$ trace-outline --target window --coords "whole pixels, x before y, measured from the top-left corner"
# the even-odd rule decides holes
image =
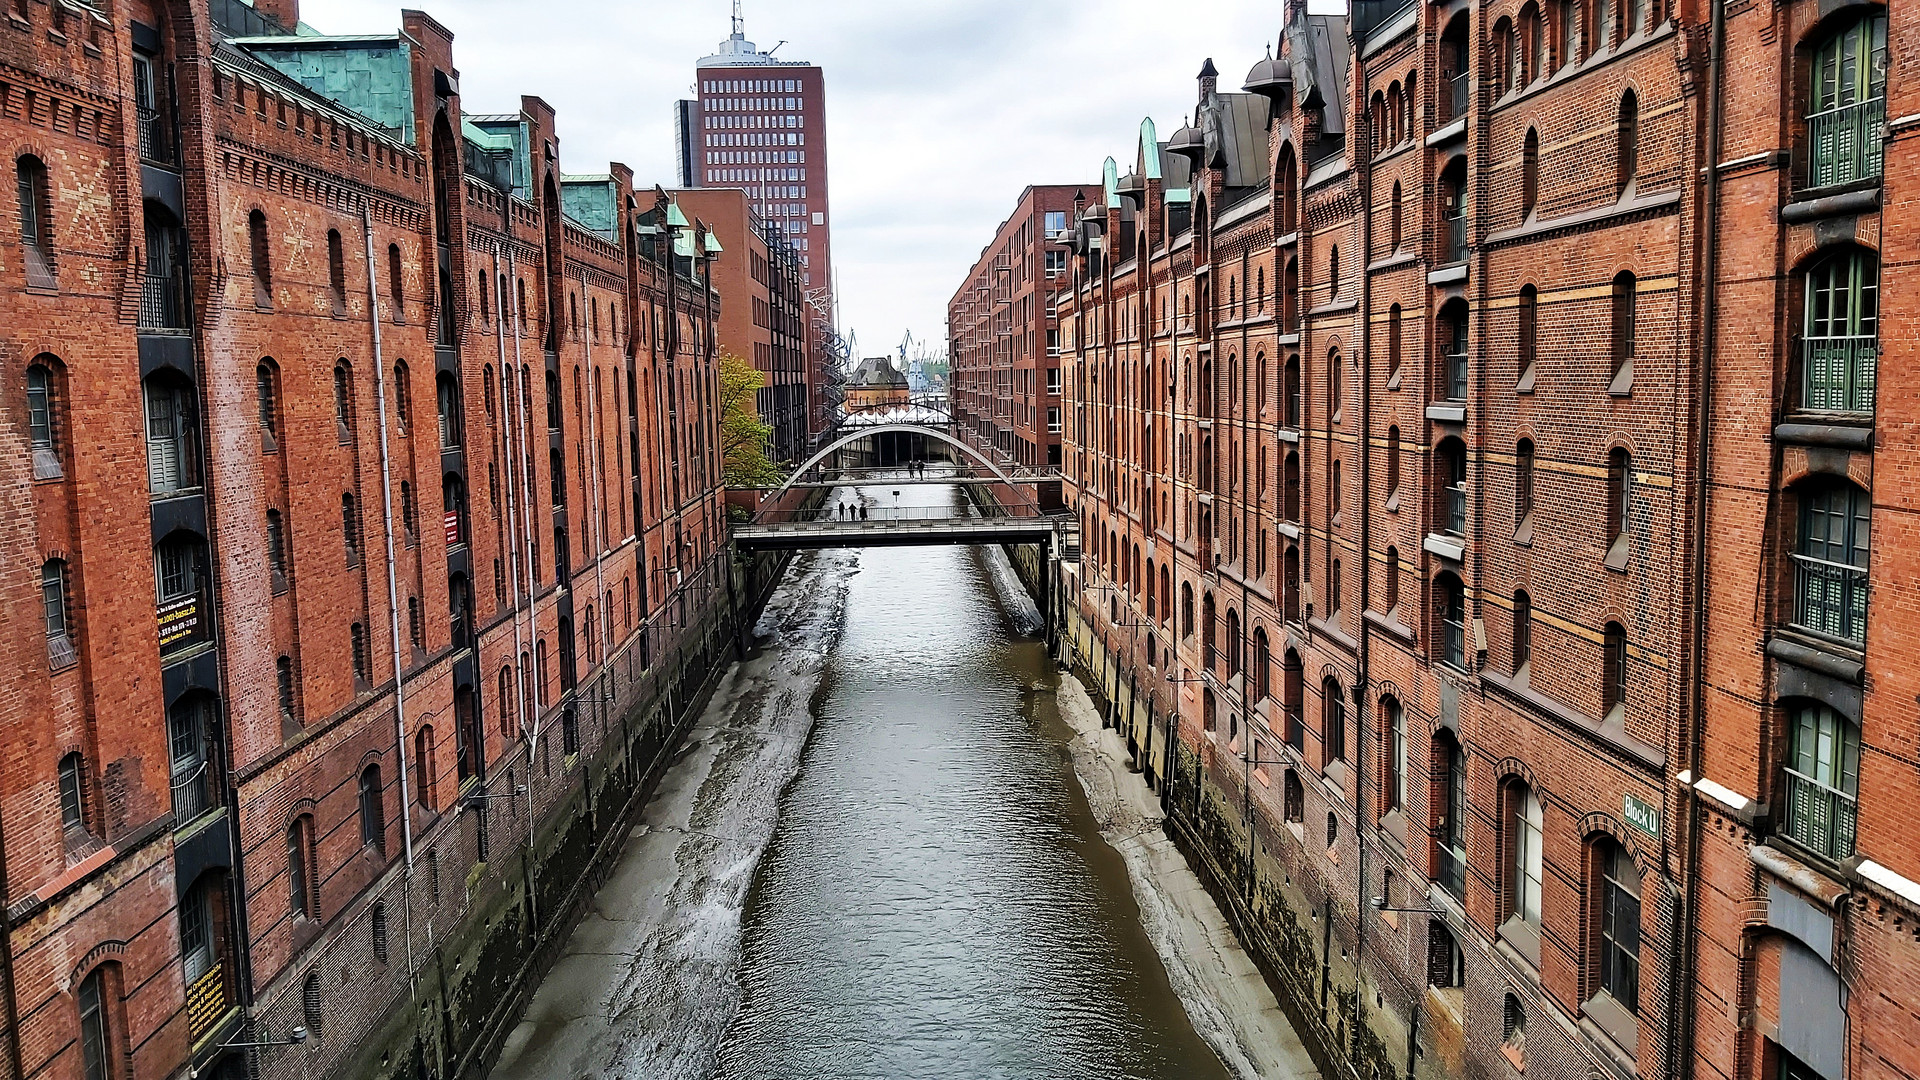
[[[256,309],[267,309],[272,307],[272,284],[269,245],[266,218],[262,211],[255,209],[249,213],[248,222],[249,248]]]
[[[1384,732],[1386,736],[1383,793],[1386,810],[1398,812],[1406,810],[1407,800],[1408,764],[1407,753],[1408,743],[1405,713],[1396,699],[1386,698],[1381,705]]]
[[[451,373],[442,371],[436,378],[436,403],[440,444],[443,449],[458,449],[463,439],[462,418],[457,385]]]
[[[261,363],[256,370],[256,389],[258,409],[258,420],[263,436],[263,441],[270,449],[277,434],[277,372],[269,363]]]
[[[1389,312],[1387,345],[1390,377],[1397,377],[1400,372],[1402,353],[1402,306],[1397,303],[1392,305]]]
[[[1517,781],[1509,785],[1507,793],[1511,861],[1507,903],[1509,916],[1537,928],[1541,925],[1541,900],[1543,876],[1543,807],[1536,793],[1526,783]]]
[[[1517,535],[1525,530],[1534,511],[1535,501],[1535,447],[1531,439],[1521,439],[1515,448],[1515,518]]]
[[[1619,106],[1616,135],[1616,191],[1623,199],[1631,194],[1636,182],[1639,162],[1638,143],[1639,109],[1637,97],[1630,89],[1623,95]]]
[[[42,564],[41,584],[46,635],[50,642],[61,641],[67,652],[71,652],[70,640],[72,635],[71,603],[68,591],[68,565],[63,559],[51,559]]]
[[[382,964],[387,964],[389,957],[389,940],[386,907],[385,902],[376,902],[371,909],[370,923],[372,950],[377,960]]]
[[[1611,549],[1608,560],[1610,566],[1624,558],[1629,538],[1632,498],[1632,460],[1627,450],[1617,447],[1610,451],[1607,475],[1606,516],[1607,541]]]
[[[1430,987],[1443,990],[1464,988],[1464,956],[1454,937],[1439,918],[1428,920],[1428,963],[1427,980]]]
[[[1330,248],[1328,268],[1329,288],[1329,303],[1338,298],[1341,283],[1340,272],[1340,254],[1337,245]]]
[[[1346,710],[1343,691],[1338,683],[1330,677],[1323,682],[1322,694],[1325,755],[1327,761],[1340,761],[1346,759]]]
[[[156,586],[156,603],[160,616],[160,644],[163,652],[193,646],[210,639],[209,621],[200,615],[201,586],[206,573],[206,552],[204,540],[195,534],[181,530],[170,534],[154,548],[154,563]]]
[[[52,219],[48,173],[45,165],[39,158],[30,155],[21,157],[16,161],[20,236],[29,287],[50,288],[56,286],[51,229]]]
[[[401,253],[397,244],[390,244],[388,251],[389,299],[392,320],[396,323],[404,323],[404,298],[403,265]]]
[[[1467,810],[1463,750],[1451,732],[1443,731],[1435,739],[1432,759],[1434,794],[1432,801],[1435,839],[1434,878],[1456,898],[1463,899],[1466,877],[1465,823]]]
[[[1524,1008],[1516,995],[1509,993],[1504,996],[1503,1007],[1503,1044],[1519,1052],[1523,1063],[1526,1041],[1526,1016]]]
[[[1578,63],[1580,59],[1581,0],[1561,0],[1557,17],[1560,34],[1560,41],[1556,65],[1561,66]]]
[[[91,972],[80,984],[76,997],[78,1008],[83,1080],[112,1080],[117,1074],[112,1064],[115,1054],[108,1010],[109,992],[106,979],[108,967],[104,965]]]
[[[1602,704],[1605,712],[1610,713],[1617,709],[1624,709],[1627,700],[1628,678],[1628,649],[1625,629],[1619,623],[1608,623],[1603,632]]]
[[[1811,852],[1836,862],[1849,858],[1855,850],[1860,746],[1858,727],[1826,705],[1804,704],[1793,710],[1790,729],[1790,748],[1784,770],[1784,833]]]
[[[60,405],[54,372],[47,364],[36,362],[28,367],[26,374],[26,394],[34,475],[35,479],[53,478],[62,475],[57,439],[58,412]]]
[[[1217,726],[1216,700],[1211,688],[1204,688],[1202,694],[1203,731],[1214,732]]]
[[[1257,627],[1254,632],[1251,665],[1252,669],[1254,696],[1255,701],[1265,701],[1271,697],[1270,673],[1271,663],[1269,638],[1264,627]]]
[[[199,488],[201,483],[196,398],[193,386],[182,377],[168,372],[149,377],[144,384],[150,492],[157,496],[165,496]]]
[[[1849,248],[1816,264],[1806,275],[1805,320],[1803,330],[1803,407],[1813,410],[1863,412],[1874,411],[1877,361],[1878,261],[1871,253]]]
[[[288,567],[284,520],[278,509],[268,509],[266,517],[266,529],[269,563],[269,567],[274,577],[276,589],[284,589]]]
[[[1527,134],[1523,150],[1521,192],[1521,216],[1524,221],[1533,218],[1537,209],[1539,177],[1539,138],[1537,130],[1530,129]]]
[[[380,768],[378,764],[370,764],[362,772],[359,779],[359,809],[362,843],[384,854],[386,829]]]
[[[1467,505],[1467,473],[1466,450],[1464,443],[1455,436],[1443,440],[1436,453],[1435,465],[1439,490],[1439,504],[1436,524],[1442,532],[1456,536],[1465,536]]]
[[[437,757],[434,732],[431,725],[423,725],[416,734],[416,763],[415,768],[419,781],[418,803],[424,809],[432,811],[436,806],[437,770]]]
[[[1283,820],[1292,823],[1300,823],[1304,817],[1304,794],[1303,785],[1296,770],[1290,768],[1284,773],[1283,784]]]
[[[1879,131],[1885,120],[1885,92],[1888,67],[1887,16],[1882,10],[1844,27],[1816,49],[1812,62],[1806,116],[1810,187],[1825,187],[1881,175],[1882,168],[1882,138]]]
[[[1440,371],[1443,382],[1440,396],[1451,401],[1466,401],[1469,392],[1468,311],[1466,302],[1457,300],[1447,304],[1441,312],[1436,343],[1442,352]]]
[[[85,764],[82,755],[75,752],[65,755],[60,761],[58,771],[60,806],[63,828],[70,831],[84,831],[86,827],[85,784]]]
[[[1383,593],[1382,612],[1392,615],[1397,609],[1399,598],[1399,586],[1400,558],[1397,546],[1390,545],[1385,552],[1382,570],[1383,584]]]
[[[213,774],[220,764],[211,745],[217,731],[212,699],[204,694],[194,694],[183,699],[168,711],[168,726],[172,803],[177,822],[185,823],[218,806]]]
[[[318,920],[317,896],[315,892],[318,876],[314,871],[315,834],[313,816],[304,814],[295,818],[288,828],[287,839],[288,874],[290,910],[295,916]]]
[[[148,199],[143,205],[143,228],[146,251],[140,306],[137,315],[137,326],[146,329],[184,330],[188,328],[185,265],[185,235],[177,218],[160,203]]]
[[[1465,159],[1457,157],[1448,163],[1440,178],[1440,197],[1439,216],[1444,225],[1442,264],[1464,262],[1468,256],[1467,217],[1467,172]]]
[[[364,625],[357,622],[350,626],[350,641],[352,672],[357,683],[364,687],[371,683],[370,666],[369,643]]]
[[[302,1009],[306,1027],[313,1034],[317,1036],[322,1032],[323,1019],[322,998],[319,971],[312,971],[304,978],[302,990]]]
[[[1439,624],[1437,636],[1442,644],[1440,660],[1462,670],[1466,668],[1464,588],[1459,578],[1448,571],[1436,581],[1435,612]]]
[[[1598,52],[1610,48],[1615,39],[1616,20],[1614,0],[1593,0],[1593,51]]]
[[[1851,483],[1839,482],[1806,487],[1799,492],[1799,521],[1797,547],[1793,557],[1795,605],[1793,624],[1817,634],[1858,645],[1865,642],[1871,504],[1869,494]]]
[[[1302,714],[1304,692],[1302,662],[1297,652],[1289,649],[1283,657],[1283,675],[1282,702],[1285,713],[1285,738],[1287,743],[1297,751],[1304,750],[1304,726]]]
[[[1403,227],[1404,223],[1403,198],[1401,183],[1396,180],[1392,189],[1390,212],[1390,250],[1395,253],[1401,248],[1404,235]]]
[[[1513,599],[1513,625],[1512,629],[1513,669],[1516,675],[1526,670],[1531,658],[1531,603],[1529,594],[1523,590],[1515,592]]]
[[[360,565],[359,522],[355,499],[351,493],[344,493],[341,502],[341,517],[343,533],[343,542],[347,565],[351,567]]]
[[[1210,671],[1215,670],[1218,660],[1216,610],[1213,596],[1209,594],[1203,597],[1201,623],[1201,650],[1203,667]]]
[[[351,373],[344,360],[336,364],[334,371],[334,408],[339,441],[344,445],[352,439],[354,418],[351,391]]]
[[[1183,638],[1191,638],[1194,632],[1194,602],[1192,589],[1190,583],[1183,582],[1181,586],[1181,633]]]
[[[329,272],[329,292],[333,316],[338,317],[346,315],[346,282],[343,246],[340,234],[337,230],[329,230],[327,240]]]
[[[1386,459],[1386,486],[1389,499],[1399,491],[1401,478],[1401,433],[1397,425],[1390,425],[1387,438]]]
[[[291,657],[282,654],[276,661],[276,676],[278,708],[283,722],[291,724],[298,722],[296,692]]]
[[[1596,955],[1598,988],[1629,1012],[1637,1012],[1639,983],[1640,899],[1640,876],[1629,853],[1618,842],[1603,836],[1593,844],[1594,867],[1600,879],[1600,897]]]

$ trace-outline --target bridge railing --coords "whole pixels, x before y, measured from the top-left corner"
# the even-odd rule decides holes
[[[843,509],[837,513],[834,507],[792,508],[764,507],[751,523],[755,526],[805,524],[875,525],[889,523],[1038,520],[1047,518],[1035,507],[1018,505],[1002,510],[983,512],[946,506],[897,506],[869,505],[864,507],[865,517],[860,516],[859,508]]]

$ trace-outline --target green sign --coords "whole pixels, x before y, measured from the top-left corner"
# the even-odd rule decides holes
[[[1629,794],[1624,797],[1623,809],[1625,818],[1629,824],[1650,836],[1658,837],[1659,833],[1660,811],[1655,807]]]

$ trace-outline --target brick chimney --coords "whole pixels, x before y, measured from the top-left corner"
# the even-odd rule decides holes
[[[253,5],[257,11],[279,23],[287,33],[292,34],[299,22],[299,0],[254,0]]]

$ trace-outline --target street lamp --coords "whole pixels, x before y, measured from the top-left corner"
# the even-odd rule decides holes
[[[296,1025],[291,1030],[288,1038],[251,1041],[240,1041],[223,1043],[213,1049],[215,1054],[232,1050],[280,1047],[303,1044],[308,1036],[308,1030],[303,1026]],[[200,1066],[191,1064],[187,1072],[188,1080],[196,1080],[200,1075]]]

